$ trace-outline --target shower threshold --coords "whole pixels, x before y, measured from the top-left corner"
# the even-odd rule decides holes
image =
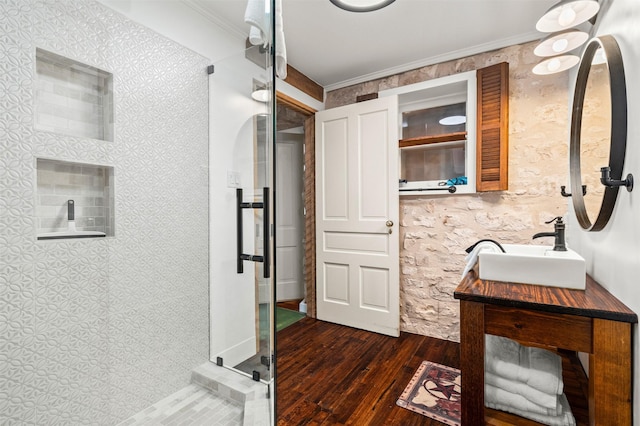
[[[223,367],[207,362],[192,370],[191,384],[122,422],[117,426],[166,425],[184,425],[195,426],[200,425],[217,426],[270,426],[270,401],[267,396],[268,385],[250,379]]]

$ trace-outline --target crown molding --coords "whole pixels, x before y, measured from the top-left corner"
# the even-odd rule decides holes
[[[541,35],[538,31],[531,32],[470,47],[427,58],[422,59],[360,76],[325,86],[325,93],[334,90],[382,78],[427,66],[441,63],[495,50],[514,45],[521,44],[540,39]]]
[[[206,8],[202,6],[195,0],[181,0],[184,4],[196,11],[216,25],[227,32],[232,36],[237,38],[243,41],[247,38],[248,32],[242,30],[236,27],[221,19],[217,15],[213,14]]]

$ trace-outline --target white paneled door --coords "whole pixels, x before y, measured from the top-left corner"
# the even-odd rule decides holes
[[[319,319],[393,336],[399,336],[399,229],[397,97],[391,96],[383,98],[318,112],[316,116],[316,183],[317,205],[316,209],[317,293],[317,315]]]
[[[295,134],[279,133],[276,145],[276,180],[278,187],[276,194],[276,258],[277,262],[276,267],[277,272],[276,293],[277,302],[304,298],[303,283],[303,246],[304,230],[303,199],[303,152],[304,134]]]

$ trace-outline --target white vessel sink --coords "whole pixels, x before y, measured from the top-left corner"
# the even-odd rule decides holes
[[[553,246],[529,245],[517,245],[503,244],[506,253],[480,252],[478,256],[479,261],[479,278],[486,280],[511,282],[585,290],[586,284],[586,272],[584,259],[574,251],[570,249],[566,251],[553,251]]]

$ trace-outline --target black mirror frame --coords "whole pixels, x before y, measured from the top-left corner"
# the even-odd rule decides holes
[[[607,61],[609,76],[611,96],[611,129],[609,162],[606,166],[610,167],[610,175],[613,180],[621,180],[626,151],[627,133],[627,100],[624,68],[621,54],[618,44],[612,35],[604,35],[591,40],[586,47],[581,60],[576,82],[573,103],[571,123],[570,146],[570,176],[573,204],[576,217],[582,228],[588,231],[601,231],[607,224],[613,211],[619,190],[619,186],[606,186],[598,215],[593,224],[586,211],[582,189],[582,182],[580,162],[581,148],[581,135],[582,113],[587,82],[593,59],[596,52],[599,48],[603,48]]]

